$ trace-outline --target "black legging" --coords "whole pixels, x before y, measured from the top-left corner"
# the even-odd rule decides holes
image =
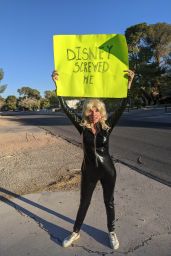
[[[104,201],[106,209],[107,217],[107,225],[109,232],[114,231],[115,227],[115,219],[114,198],[114,190],[116,178],[116,172],[115,168],[111,169],[110,170],[110,171],[99,170],[98,168],[95,168],[92,175],[92,173],[86,170],[82,170],[81,183],[81,191],[80,204],[77,215],[73,230],[75,232],[79,232],[87,212],[92,196],[94,190],[99,179],[100,181],[103,189],[103,193]]]

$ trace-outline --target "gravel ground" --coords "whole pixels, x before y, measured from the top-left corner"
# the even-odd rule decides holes
[[[39,128],[34,126],[25,126],[15,120],[15,117],[0,117],[0,187],[21,195],[22,194],[27,194],[44,190],[50,191],[65,190],[73,188],[78,188],[80,179],[80,169],[82,158],[82,153],[81,149],[75,146],[59,137],[54,136]]]

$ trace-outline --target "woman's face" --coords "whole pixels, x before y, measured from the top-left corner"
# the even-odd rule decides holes
[[[97,108],[96,107],[92,107],[94,108],[90,109],[88,116],[90,123],[91,123],[95,124],[99,122],[101,118],[101,114]]]

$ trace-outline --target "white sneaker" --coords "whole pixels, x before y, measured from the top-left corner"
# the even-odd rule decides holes
[[[80,238],[80,234],[75,232],[72,232],[69,236],[65,238],[62,244],[62,246],[66,248],[67,247],[68,247],[75,241]]]
[[[112,250],[113,249],[117,250],[119,247],[119,242],[117,237],[114,231],[113,232],[109,232],[109,239]]]

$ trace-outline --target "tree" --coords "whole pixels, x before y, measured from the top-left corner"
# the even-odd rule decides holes
[[[22,86],[24,87],[22,87],[16,91],[18,92],[20,96],[23,96],[23,98],[27,98],[30,90],[32,88],[28,87]]]
[[[0,96],[0,111],[2,109],[5,104],[5,100]]]
[[[44,95],[46,99],[49,99],[53,96],[57,96],[56,93],[56,91],[54,90],[50,91],[52,90],[48,90],[44,92]]]
[[[3,93],[5,90],[7,86],[8,85],[1,85],[0,88],[0,93]],[[4,74],[3,69],[0,69],[0,83],[1,81],[4,77]]]
[[[6,102],[5,107],[9,110],[15,110],[17,107],[17,100],[16,96],[10,95],[12,96],[9,96],[6,98]]]
[[[37,89],[31,89],[28,95],[28,97],[37,99],[38,100],[41,98],[40,93]]]
[[[151,48],[153,52],[153,56],[154,60],[158,65],[162,65],[165,64],[165,60],[164,62],[166,56],[171,53],[171,24],[163,23],[156,23],[158,24],[154,24],[150,25],[147,34],[147,42]]]
[[[170,76],[166,75],[169,69],[170,62],[171,42],[171,25],[164,23],[160,23],[149,25],[145,23],[141,23],[128,28],[125,32],[125,35],[127,39],[129,52],[129,56],[130,68],[136,71],[136,76],[133,82],[132,90],[133,98],[138,98],[146,104],[146,102],[151,103],[151,95],[154,86],[156,89],[156,85],[158,85],[159,94],[161,95],[163,85],[166,85],[166,81]]]
[[[23,86],[25,87],[22,87],[19,89],[17,91],[22,98],[31,98],[40,99],[40,93],[37,89],[33,89],[29,87]]]
[[[50,107],[50,103],[48,99],[45,98],[41,98],[40,103],[40,108],[42,109],[46,109]]]
[[[30,111],[39,109],[40,107],[40,100],[35,99],[31,98],[25,98],[21,100],[20,100],[18,104],[19,107],[25,110],[30,110]]]
[[[50,107],[59,107],[59,102],[58,98],[56,94],[56,91],[55,90],[49,91],[51,90],[48,90],[44,92],[45,98],[46,99],[49,101]]]

